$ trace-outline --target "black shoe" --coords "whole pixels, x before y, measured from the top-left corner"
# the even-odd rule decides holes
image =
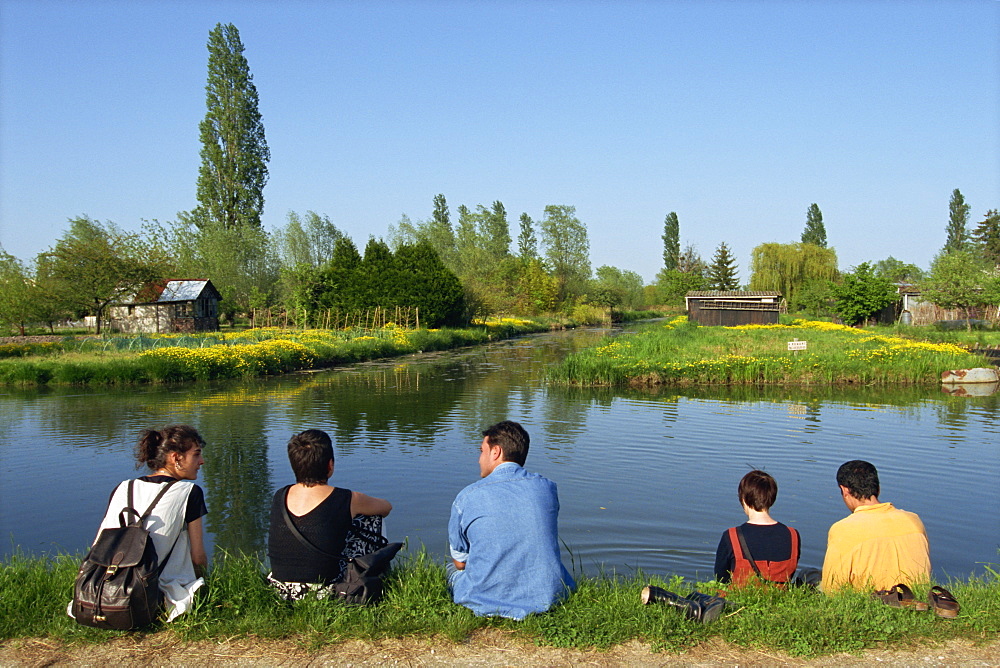
[[[674,605],[683,598],[676,594],[650,584],[642,590],[641,595],[642,604],[647,605],[651,603],[666,603]]]
[[[692,602],[697,611],[693,619],[706,623],[713,621],[722,615],[731,603],[725,599],[717,596],[713,596],[697,591],[693,591],[683,599]]]
[[[701,615],[700,607],[698,603],[689,599],[655,586],[650,585],[644,588],[641,593],[641,600],[644,605],[655,603],[663,603],[682,610],[687,618],[692,619],[699,619]]]

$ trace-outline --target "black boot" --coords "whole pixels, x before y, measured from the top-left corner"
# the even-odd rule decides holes
[[[641,593],[642,604],[647,605],[653,603],[663,603],[677,608],[683,611],[686,617],[690,619],[700,619],[701,609],[698,603],[658,587],[650,585],[644,588]]]
[[[712,596],[698,591],[694,591],[682,600],[690,601],[696,609],[695,615],[690,618],[706,623],[713,621],[723,614],[731,603],[725,599],[717,596]]]

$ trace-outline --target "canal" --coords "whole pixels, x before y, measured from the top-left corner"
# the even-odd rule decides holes
[[[194,424],[208,442],[199,483],[205,489],[209,511],[206,523],[210,548],[264,552],[271,494],[293,479],[284,449],[290,435],[307,427],[328,430],[334,440],[337,461],[333,484],[389,499],[395,508],[387,523],[391,538],[444,559],[449,506],[457,491],[478,477],[478,448],[483,427],[505,418],[521,421],[533,437],[527,467],[557,481],[561,502],[560,529],[566,560],[585,572],[642,570],[708,580],[721,532],[745,519],[736,498],[737,481],[751,468],[765,469],[776,478],[780,491],[771,515],[802,532],[802,565],[821,566],[828,526],[846,515],[834,477],[837,466],[848,459],[867,459],[879,467],[883,500],[919,514],[928,528],[935,578],[966,577],[1000,561],[1000,457],[997,397],[959,398],[944,396],[938,388],[731,388],[636,390],[545,386],[544,370],[566,354],[605,335],[603,330],[582,330],[530,336],[484,346],[266,379],[162,388],[4,390],[0,397],[0,532],[3,554],[83,553],[93,536],[112,489],[120,480],[136,475],[132,450],[140,429],[174,423]]]

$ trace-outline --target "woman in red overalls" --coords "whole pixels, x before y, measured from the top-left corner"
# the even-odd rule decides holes
[[[738,496],[749,521],[723,533],[716,553],[715,568],[716,579],[721,582],[741,586],[753,581],[788,582],[795,572],[800,554],[799,536],[796,530],[776,521],[770,516],[769,511],[777,496],[777,484],[773,477],[763,471],[755,470],[746,474],[739,483]]]

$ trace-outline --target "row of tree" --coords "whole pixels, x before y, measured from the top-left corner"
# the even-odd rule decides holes
[[[592,276],[587,228],[577,217],[575,207],[566,205],[547,205],[541,220],[536,224],[526,212],[520,215],[516,251],[511,250],[513,240],[506,210],[502,202],[495,200],[490,208],[480,204],[473,209],[460,204],[456,224],[452,224],[450,211],[444,194],[434,197],[433,213],[425,220],[414,221],[405,216],[389,231],[391,245],[422,242],[434,249],[445,265],[457,275],[465,287],[467,303],[473,313],[492,313],[513,312],[532,314],[570,308],[580,302],[616,307],[639,308],[644,300],[642,279],[637,274],[612,267],[599,267],[596,280]]]
[[[145,222],[142,234],[126,233],[113,224],[82,217],[71,220],[66,234],[28,266],[0,250],[0,319],[10,323],[47,322],[90,313],[101,317],[108,303],[130,300],[147,282],[172,278],[210,278],[223,295],[222,315],[229,317],[274,305],[314,318],[321,309],[351,310],[376,307],[421,306],[425,324],[456,322],[485,314],[570,311],[580,304],[629,309],[681,301],[689,290],[736,290],[740,284],[733,252],[721,241],[709,263],[689,244],[682,249],[677,212],[667,213],[662,234],[664,267],[648,287],[637,273],[605,265],[592,272],[587,230],[571,205],[549,205],[536,223],[527,213],[520,214],[516,240],[503,203],[458,207],[455,223],[444,194],[435,196],[430,218],[414,221],[405,216],[389,230],[388,243],[371,238],[363,253],[325,216],[309,211],[303,216],[290,212],[285,226],[271,234],[260,226],[270,155],[258,106],[259,98],[237,28],[219,23],[209,34],[205,117],[199,125],[201,158],[197,181],[197,206],[168,223]],[[792,307],[819,314],[836,313],[853,322],[890,295],[894,281],[918,282],[941,306],[996,303],[991,286],[1000,258],[1000,215],[992,209],[974,230],[968,231],[969,207],[957,188],[952,195],[946,244],[925,278],[918,268],[891,257],[874,264],[863,264],[841,276],[834,248],[828,247],[822,213],[815,202],[807,208],[805,226],[798,244],[764,243],[752,251],[749,289],[781,291]]]
[[[689,290],[711,290],[732,291],[740,288],[737,263],[730,248],[723,240],[717,247],[710,263],[705,262],[690,243],[681,250],[679,220],[676,212],[669,212],[665,218],[662,238],[664,247],[663,255],[664,265],[657,276],[658,301],[669,303],[680,303]],[[753,250],[751,289],[767,289],[794,292],[802,280],[803,265],[811,265],[811,259],[803,256],[816,253],[808,249],[817,249],[824,267],[819,278],[828,279],[836,276],[836,255],[827,246],[826,233],[821,212],[817,204],[812,203],[807,211],[807,218],[800,244],[793,245],[777,244],[763,244]],[[828,266],[831,256],[833,261],[833,274],[829,273]],[[769,287],[752,287],[755,283]]]
[[[898,300],[898,284],[906,284],[918,288],[925,298],[944,308],[965,310],[967,317],[1000,304],[1000,213],[993,208],[973,230],[968,231],[970,209],[959,189],[954,189],[950,203],[945,245],[933,261],[928,272],[890,256],[877,262],[864,262],[844,273],[839,271],[835,249],[828,247],[822,213],[815,202],[807,208],[805,228],[798,243],[763,243],[754,248],[751,255],[751,274],[747,289],[780,291],[792,310],[823,316],[837,315],[850,324],[863,322]],[[666,302],[679,302],[687,291],[700,289],[729,290],[736,288],[735,269],[728,247],[724,242],[720,244],[711,264],[705,264],[690,245],[680,252],[678,217],[671,211],[664,224],[664,267],[658,275],[659,296]]]
[[[173,278],[210,278],[223,295],[222,315],[229,318],[273,305],[309,315],[324,309],[344,310],[402,306],[421,307],[424,324],[433,325],[496,312],[539,313],[590,301],[609,306],[639,307],[644,296],[639,275],[609,267],[599,268],[597,281],[592,279],[587,232],[571,206],[547,206],[536,237],[535,223],[522,213],[517,255],[510,253],[511,237],[504,205],[459,207],[457,224],[453,229],[444,195],[436,197],[431,219],[413,224],[406,217],[392,233],[392,249],[380,240],[370,239],[363,258],[354,244],[325,215],[289,213],[287,225],[270,234],[261,225],[270,154],[258,105],[260,101],[237,28],[219,23],[209,34],[205,118],[200,122],[201,158],[197,181],[197,206],[167,223],[146,222],[141,234],[126,233],[115,225],[82,217],[71,220],[68,232],[29,266],[6,253],[0,254],[0,319],[12,323],[47,322],[89,314],[97,315],[99,331],[105,307],[114,302],[129,302],[148,282]]]

